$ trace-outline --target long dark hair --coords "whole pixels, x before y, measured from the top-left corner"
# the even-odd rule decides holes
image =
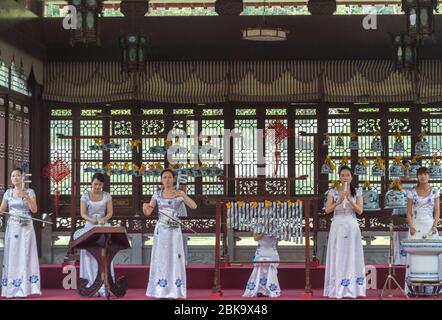
[[[344,165],[340,167],[339,171],[339,175],[340,175],[342,171],[347,170],[349,171],[352,177],[353,177],[353,174],[351,168],[345,165]],[[352,183],[350,181],[350,190],[352,197],[355,197],[356,195],[356,190]]]

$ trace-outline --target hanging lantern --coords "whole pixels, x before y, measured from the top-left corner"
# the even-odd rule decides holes
[[[419,15],[419,24],[420,38],[424,39],[428,39],[434,31],[434,18],[433,11],[437,9],[437,0],[419,0],[419,6],[420,10]]]
[[[76,14],[77,24],[76,29],[72,29],[71,37],[70,41],[72,46],[76,43],[97,43],[97,45],[100,45],[99,33],[99,21],[98,17],[102,14],[102,0],[68,0],[68,4],[75,7],[77,15]]]
[[[406,17],[407,35],[415,39],[429,39],[434,31],[434,19],[433,12],[437,7],[437,0],[402,0],[402,9],[405,13]]]
[[[405,70],[412,70],[415,66],[417,62],[417,41],[413,39],[409,36],[403,34],[399,34],[394,36],[393,42],[395,47],[395,61],[396,69],[400,71]]]
[[[417,22],[418,18],[418,1],[416,0],[403,0],[402,3],[402,9],[405,13],[406,17],[407,34],[412,37],[417,37],[418,31],[418,26]]]
[[[127,73],[134,72],[145,72],[146,62],[146,58],[147,38],[144,36],[139,34],[137,35],[125,35],[120,38],[120,45],[122,49],[122,71]]]

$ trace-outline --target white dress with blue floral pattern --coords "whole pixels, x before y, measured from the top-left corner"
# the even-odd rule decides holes
[[[146,296],[161,298],[170,298],[175,299],[182,298],[186,299],[186,278],[185,259],[181,227],[167,218],[165,214],[172,216],[178,220],[179,209],[183,202],[183,197],[167,198],[163,198],[161,190],[153,195],[158,207],[159,218],[155,227],[153,240],[149,278],[146,294]]]
[[[413,225],[416,230],[415,234],[413,236],[408,233],[408,238],[411,239],[439,239],[439,233],[431,234],[434,221],[434,209],[435,201],[440,201],[440,191],[432,186],[430,193],[426,196],[422,196],[418,195],[416,188],[412,188],[407,194],[407,198],[413,200],[412,215],[413,221]],[[442,267],[441,262],[442,256],[440,256],[439,263],[439,276],[441,279],[442,271]],[[408,258],[407,256],[406,275],[406,280],[408,279],[410,267],[408,263]],[[405,289],[408,294],[408,287],[409,286],[405,285]]]
[[[435,200],[440,198],[440,193],[438,189],[432,188],[429,194],[424,197],[417,194],[416,188],[412,188],[407,194],[407,198],[412,200],[413,202],[412,212],[413,222],[416,232],[413,236],[409,235],[409,239],[423,239],[424,237],[437,239],[439,237],[437,233],[433,235],[428,235],[431,233],[434,220],[434,210]]]
[[[335,209],[330,229],[328,240],[324,288],[324,296],[332,298],[346,298],[366,297],[366,285],[364,255],[360,229],[357,221],[355,212],[349,204],[340,204]],[[337,189],[335,188],[330,190],[332,193],[334,203],[338,202],[340,196]],[[356,202],[356,197],[362,196],[362,190],[357,188],[356,195],[351,201]]]
[[[272,263],[268,264],[264,263],[255,263],[252,273],[247,283],[246,289],[242,297],[256,297],[259,293],[265,296],[274,297],[279,297],[281,293],[277,273],[278,263]],[[265,235],[258,241],[258,245],[253,261],[279,261],[279,255],[277,249],[277,241],[276,237]]]
[[[25,223],[21,223],[16,217],[10,216],[6,227],[2,279],[2,297],[10,298],[17,297],[27,297],[28,295],[41,294],[40,285],[40,274],[39,261],[35,233],[32,221]],[[29,207],[25,199],[13,197],[13,189],[8,189],[4,195],[8,205],[8,211],[11,213],[18,213],[22,215],[30,216]],[[35,198],[35,192],[31,189],[26,189],[27,193],[30,197]]]
[[[90,199],[89,192],[85,192],[80,199],[80,201],[86,203],[87,212],[90,217],[95,218],[99,220],[106,216],[107,203],[112,200],[112,196],[108,192],[104,192],[101,200],[97,201],[93,201]],[[91,286],[95,281],[98,270],[98,264],[94,256],[84,249],[80,250],[80,278],[88,279],[88,283],[87,287]],[[86,221],[83,234],[91,229],[95,227],[99,227],[102,225],[95,225],[88,221]],[[97,294],[99,296],[105,296],[105,289],[104,284],[100,289]],[[111,275],[115,280],[113,263],[111,263],[111,267],[110,269]],[[74,239],[77,237],[74,235]]]

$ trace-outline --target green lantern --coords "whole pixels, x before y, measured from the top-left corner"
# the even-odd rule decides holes
[[[71,37],[70,41],[72,46],[78,43],[86,43],[84,44],[95,43],[100,46],[99,31],[99,17],[102,13],[102,0],[68,0],[68,4],[74,6],[77,12],[76,19],[77,17],[77,24],[76,29],[73,29],[71,33]]]
[[[125,35],[120,38],[120,44],[122,51],[122,72],[145,72],[146,62],[146,56],[147,38],[144,36],[139,34],[137,35]]]

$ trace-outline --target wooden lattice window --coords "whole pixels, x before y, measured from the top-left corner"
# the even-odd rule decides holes
[[[1,58],[0,56],[0,86],[2,86],[8,88],[9,86],[9,69]]]
[[[239,134],[240,136],[234,139],[234,156],[233,158],[236,177],[258,177],[258,140],[257,131],[258,127],[257,110],[253,108],[249,108],[247,109],[236,109],[235,113],[234,128],[234,132]]]
[[[13,91],[18,92],[22,94],[27,96],[31,96],[31,93],[28,89],[28,85],[26,76],[24,74],[22,69],[13,62],[10,69],[11,71],[11,78],[10,89]]]
[[[114,168],[124,168],[125,164],[131,165],[133,161],[136,162],[133,156],[136,150],[128,145],[128,140],[132,139],[133,131],[133,125],[132,110],[129,108],[124,108],[120,109],[111,109],[110,112],[111,120],[109,123],[109,131],[112,138],[109,140],[121,146],[120,148],[111,150],[105,152],[108,154],[106,159],[114,165]],[[118,175],[112,174],[109,178],[111,195],[129,195],[133,194],[133,183],[134,177],[126,174]]]
[[[223,109],[212,109],[202,109],[201,132],[201,144],[203,145],[208,141],[208,137],[210,137],[210,144],[219,149],[219,154],[207,154],[201,155],[200,161],[209,166],[216,166],[222,169],[225,169],[223,165],[224,163],[224,151],[223,142],[225,122],[223,116]],[[224,186],[218,177],[207,177],[202,177],[202,194],[207,195],[222,195],[224,192]]]
[[[50,162],[54,161],[57,158],[61,158],[69,165],[71,165],[72,149],[71,141],[67,139],[59,139],[56,135],[61,134],[68,136],[72,136],[73,130],[72,109],[51,109],[50,130]],[[58,190],[61,195],[71,195],[71,178],[70,176],[58,184]],[[51,182],[50,187],[51,195],[55,195],[57,186]]]
[[[319,142],[315,137],[317,135],[318,125],[316,108],[299,108],[295,110],[293,129],[294,129],[294,154],[289,157],[289,162],[294,168],[294,177],[307,176],[304,180],[295,180],[295,194],[315,194],[317,191],[317,187],[315,183],[316,176],[315,175],[316,170],[315,165],[315,153],[317,148],[314,144]]]

